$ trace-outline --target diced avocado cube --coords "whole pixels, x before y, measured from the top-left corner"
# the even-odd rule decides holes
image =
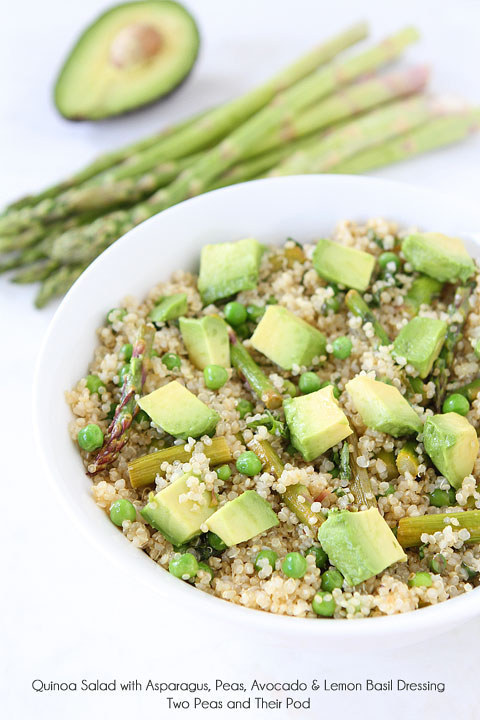
[[[423,439],[425,450],[436,467],[454,488],[458,488],[462,485],[464,478],[471,474],[479,449],[479,443],[475,429],[466,418],[454,412],[439,414],[427,418],[424,426]]]
[[[438,280],[444,282],[454,282],[458,280],[465,282],[471,277],[475,270],[475,264],[466,249],[461,239],[434,232],[411,234],[404,239],[402,246],[403,254],[414,269]]]
[[[206,490],[203,494],[203,504],[187,499],[180,503],[180,497],[189,492],[188,479],[194,477],[191,473],[186,473],[156,494],[142,510],[141,514],[150,525],[163,534],[166,539],[174,545],[181,545],[201,533],[201,527],[216,510],[217,506],[212,504],[212,494]]]
[[[351,512],[346,510],[330,512],[327,519],[320,527],[318,533],[318,538],[330,561],[343,575],[348,585],[354,586],[381,572],[394,563],[407,561],[407,557],[395,536],[377,508],[372,508],[363,511]]]
[[[309,366],[314,358],[324,355],[326,351],[326,338],[321,332],[285,308],[279,305],[269,305],[251,338],[252,346],[282,368],[286,370],[292,369],[293,365]]]
[[[220,417],[216,411],[211,409],[186,388],[177,381],[172,381],[138,400],[138,404],[149,416],[155,424],[162,428],[165,432],[173,436],[184,439],[191,437],[196,438],[205,434],[209,435],[213,434]]]
[[[406,359],[418,372],[421,378],[427,377],[431,371],[432,367],[442,348],[447,332],[447,326],[446,322],[433,318],[425,317],[415,317],[403,327],[394,342],[393,353],[394,357],[401,357]]]
[[[208,529],[220,537],[227,546],[231,546],[244,542],[269,529],[279,524],[278,518],[271,505],[256,492],[252,490],[247,490],[235,499],[228,502],[210,517],[206,522]]]
[[[208,244],[203,247],[201,254],[200,271],[198,281],[198,289],[205,304],[212,303],[219,299],[231,296],[241,291],[255,288],[258,281],[258,275],[261,257],[264,249],[258,241],[252,238],[248,238],[235,242],[212,244]]]
[[[361,415],[363,421],[367,427],[390,434],[395,437],[419,433],[422,429],[422,423],[418,415],[395,386],[360,375],[350,380],[346,385],[346,389],[350,396],[357,412]]]
[[[165,538],[174,545],[181,545],[201,533],[200,528],[203,524],[216,510],[217,506],[212,504],[212,493],[205,490],[202,497],[204,501],[201,505],[198,501],[188,500],[180,501],[180,496],[189,492],[188,479],[194,477],[191,473],[186,473],[180,477],[155,495],[145,506],[140,513],[151,526],[160,531]]]
[[[313,254],[313,265],[318,274],[325,280],[364,292],[369,286],[375,263],[375,257],[369,253],[353,248],[325,239],[319,239]]]
[[[148,319],[153,322],[165,322],[169,320],[175,319],[186,313],[188,308],[187,301],[187,295],[184,293],[178,293],[163,298],[158,304],[156,304],[149,314]]]
[[[305,461],[312,461],[352,433],[348,420],[334,396],[332,384],[321,389],[300,397],[285,399],[283,404],[292,444],[302,455]]]
[[[207,365],[215,364],[226,368],[230,367],[230,349],[227,325],[220,317],[211,315],[198,319],[181,317],[179,323],[181,335],[191,361],[196,367],[203,370]]]

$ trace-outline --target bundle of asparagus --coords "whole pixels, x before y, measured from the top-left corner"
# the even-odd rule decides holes
[[[232,101],[187,120],[174,127],[115,152],[100,157],[78,173],[36,195],[27,196],[9,206],[0,217],[0,272],[17,271],[11,279],[18,283],[42,282],[35,304],[42,308],[51,298],[63,294],[94,258],[125,232],[156,213],[187,198],[212,189],[263,176],[301,173],[341,172],[359,173],[461,140],[480,126],[480,110],[447,106],[421,94],[429,79],[425,66],[377,73],[400,56],[405,48],[419,38],[415,28],[406,28],[362,52],[339,58],[335,57],[366,37],[368,28],[360,23],[324,43],[256,89]]]

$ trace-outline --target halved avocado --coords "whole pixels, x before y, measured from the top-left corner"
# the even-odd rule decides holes
[[[54,93],[56,106],[64,117],[74,120],[94,120],[124,113],[161,98],[179,85],[191,71],[197,57],[199,48],[199,33],[195,21],[185,8],[172,0],[143,0],[119,5],[107,11],[83,32],[66,61],[57,80]]]

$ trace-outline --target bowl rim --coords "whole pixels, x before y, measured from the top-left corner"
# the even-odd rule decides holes
[[[107,547],[102,543],[98,533],[79,518],[70,504],[49,458],[42,440],[42,418],[44,405],[41,393],[41,378],[47,370],[51,344],[63,315],[81,292],[84,284],[122,247],[131,241],[132,235],[144,233],[145,229],[155,225],[160,216],[181,214],[184,207],[203,203],[208,198],[236,193],[245,186],[296,184],[324,182],[341,185],[347,183],[370,185],[372,192],[381,186],[394,191],[419,193],[435,202],[453,202],[448,194],[403,182],[365,176],[326,175],[301,175],[255,180],[215,190],[189,199],[153,216],[126,233],[94,260],[69,290],[58,307],[48,327],[39,351],[34,372],[32,397],[33,403],[33,432],[44,475],[60,504],[90,543],[120,568],[124,565],[124,553],[128,552],[139,568],[138,579],[167,603],[175,596],[185,605],[192,600],[191,593],[196,593],[194,602],[210,615],[258,627],[267,632],[294,633],[303,638],[322,637],[359,639],[373,636],[396,635],[437,628],[447,619],[447,625],[439,630],[444,632],[455,625],[464,622],[480,613],[480,604],[476,598],[477,592],[471,591],[434,605],[403,613],[361,618],[362,622],[353,622],[349,619],[339,618],[329,623],[312,623],[316,619],[281,615],[239,605],[202,591],[186,583],[181,583],[163,568],[159,568],[143,551],[139,551],[112,526],[112,541]],[[480,229],[480,213],[471,206],[455,198],[455,213],[460,216],[462,208],[469,217],[478,218]],[[159,571],[164,573],[160,580],[157,575]],[[145,571],[140,571],[142,561]],[[120,541],[114,547],[115,538]],[[475,242],[480,246],[480,239]]]

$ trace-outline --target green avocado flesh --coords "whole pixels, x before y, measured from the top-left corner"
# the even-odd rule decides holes
[[[346,511],[338,511],[330,512],[327,519],[320,527],[318,533],[318,538],[330,561],[342,574],[349,586],[354,586],[381,572],[394,563],[406,561],[407,557],[388,525],[376,507],[363,511],[354,512]]]
[[[356,410],[360,415],[365,425],[370,428],[387,433],[395,437],[419,433],[422,429],[422,422],[415,411],[396,387],[368,377],[359,375],[345,384],[346,389],[351,398]]]
[[[405,358],[419,373],[420,378],[426,378],[431,371],[432,367],[440,352],[446,337],[447,329],[446,322],[434,318],[422,317],[415,317],[403,327],[394,342],[394,356]]]
[[[459,488],[462,484],[464,479],[472,472],[479,449],[479,443],[475,429],[466,418],[456,413],[452,412],[428,417],[424,426],[424,442],[425,450],[436,467],[454,488]]]
[[[154,307],[149,314],[148,319],[155,323],[160,322],[164,322],[175,319],[186,313],[188,309],[187,296],[185,293],[178,293],[173,295],[162,298]]]
[[[140,513],[150,525],[163,534],[166,539],[174,545],[181,545],[201,533],[201,526],[216,511],[216,505],[211,505],[212,499],[212,493],[207,491],[203,493],[203,504],[190,500],[180,501],[180,497],[189,492],[188,480],[193,477],[191,473],[186,473],[152,497]]]
[[[338,403],[333,394],[333,387],[330,385],[315,392],[302,396],[285,400],[283,404],[284,408],[286,421],[290,432],[292,445],[299,451],[307,462],[315,459],[352,433],[348,420]]]
[[[282,368],[288,370],[296,364],[300,366],[309,366],[314,358],[324,355],[326,350],[326,338],[321,332],[285,308],[279,305],[269,305],[266,310],[251,339],[252,346]]]
[[[228,297],[241,291],[253,289],[257,287],[259,268],[262,254],[264,249],[260,243],[251,237],[235,242],[212,244],[205,245],[202,249],[198,285],[198,289],[205,304],[212,303],[219,299]]]
[[[429,232],[408,235],[402,243],[402,250],[406,258],[414,269],[442,282],[454,282],[458,280],[465,282],[473,275],[475,268],[474,262],[468,253],[461,239],[447,236],[440,233]]]
[[[235,499],[228,502],[207,519],[206,524],[208,529],[218,535],[228,547],[244,542],[269,529],[280,524],[277,516],[268,502],[253,490],[247,490]]]
[[[181,335],[191,361],[197,368],[202,369],[211,364],[218,365],[225,368],[230,368],[230,349],[227,325],[219,316],[204,316],[199,319],[182,317],[179,322]]]
[[[138,404],[149,416],[153,421],[157,425],[170,435],[184,439],[190,437],[197,438],[203,435],[212,435],[220,418],[217,412],[211,409],[186,388],[177,381],[173,381],[148,394],[139,399]]]
[[[326,239],[320,239],[313,253],[313,265],[318,274],[327,281],[336,283],[363,292],[368,288],[375,263],[374,255],[336,243]]]
[[[64,117],[75,120],[89,119],[96,120],[129,111],[160,98],[178,86],[192,69],[199,50],[199,33],[195,22],[186,9],[172,0],[145,0],[138,2],[129,2],[112,8],[102,15],[84,31],[64,64],[55,86],[55,102],[58,110]]]

